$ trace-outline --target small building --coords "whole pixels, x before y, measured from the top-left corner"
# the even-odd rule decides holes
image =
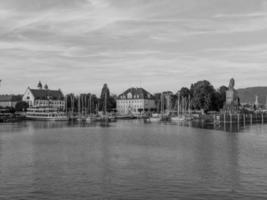
[[[50,90],[46,84],[44,88],[43,88],[41,83],[39,81],[38,88],[36,89],[31,89],[29,86],[26,90],[24,94],[22,99],[29,104],[29,107],[49,107],[53,108],[64,109],[65,107],[65,101],[64,96],[61,90]]]
[[[142,112],[150,111],[154,111],[156,107],[155,104],[154,96],[143,88],[130,88],[126,90],[126,91],[119,95],[116,101],[116,105],[118,114],[124,115],[129,114],[139,114]]]
[[[20,101],[22,100],[22,95],[0,95],[0,107],[4,108],[6,107],[15,108],[16,104]]]

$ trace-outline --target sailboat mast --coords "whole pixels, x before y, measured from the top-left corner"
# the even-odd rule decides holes
[[[190,116],[191,114],[191,98],[189,94],[189,109],[188,107],[189,111]]]
[[[164,110],[164,104],[163,93],[161,93],[161,114],[163,114]]]
[[[74,115],[74,96],[71,96],[72,110],[72,115]]]
[[[80,98],[80,94],[78,97],[78,114],[80,119],[81,117],[81,112],[79,111],[81,111],[80,107],[81,107],[80,103],[81,105]]]
[[[88,113],[90,116],[91,112],[91,95],[90,93],[88,104]]]
[[[104,114],[106,114],[107,110],[107,93],[105,92],[104,106]]]
[[[180,110],[180,93],[178,91],[178,95],[176,96],[178,96],[177,101],[177,116],[179,116]]]

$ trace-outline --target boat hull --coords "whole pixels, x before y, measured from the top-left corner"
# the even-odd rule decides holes
[[[186,120],[185,117],[173,117],[172,116],[171,121],[176,122],[181,122]]]
[[[26,119],[36,121],[67,121],[69,120],[68,117],[36,117],[26,116]]]

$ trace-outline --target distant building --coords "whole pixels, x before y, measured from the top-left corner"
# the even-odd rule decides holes
[[[54,108],[63,109],[65,108],[65,103],[64,96],[60,89],[58,90],[49,90],[47,84],[43,90],[43,88],[41,83],[39,81],[38,88],[39,89],[32,89],[29,87],[27,88],[25,93],[24,94],[22,99],[29,104],[30,107],[50,107]]]
[[[155,105],[155,101],[153,95],[146,91],[145,89],[141,88],[130,88],[118,96],[117,101],[117,112],[120,114],[137,114],[144,111],[150,111],[155,110],[156,106]]]
[[[15,108],[16,104],[20,101],[22,100],[22,96],[20,95],[0,95],[0,107],[4,108],[7,107],[11,107]]]

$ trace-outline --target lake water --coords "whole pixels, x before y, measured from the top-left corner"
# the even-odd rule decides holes
[[[244,128],[239,132],[235,133],[179,126],[175,124],[145,124],[141,121],[120,121],[109,126],[101,126],[97,124],[91,126],[58,122],[23,122],[15,124],[0,124],[0,200],[43,200],[93,199],[153,200],[186,199],[190,200],[199,199],[227,199],[267,199],[267,125],[256,125]]]

